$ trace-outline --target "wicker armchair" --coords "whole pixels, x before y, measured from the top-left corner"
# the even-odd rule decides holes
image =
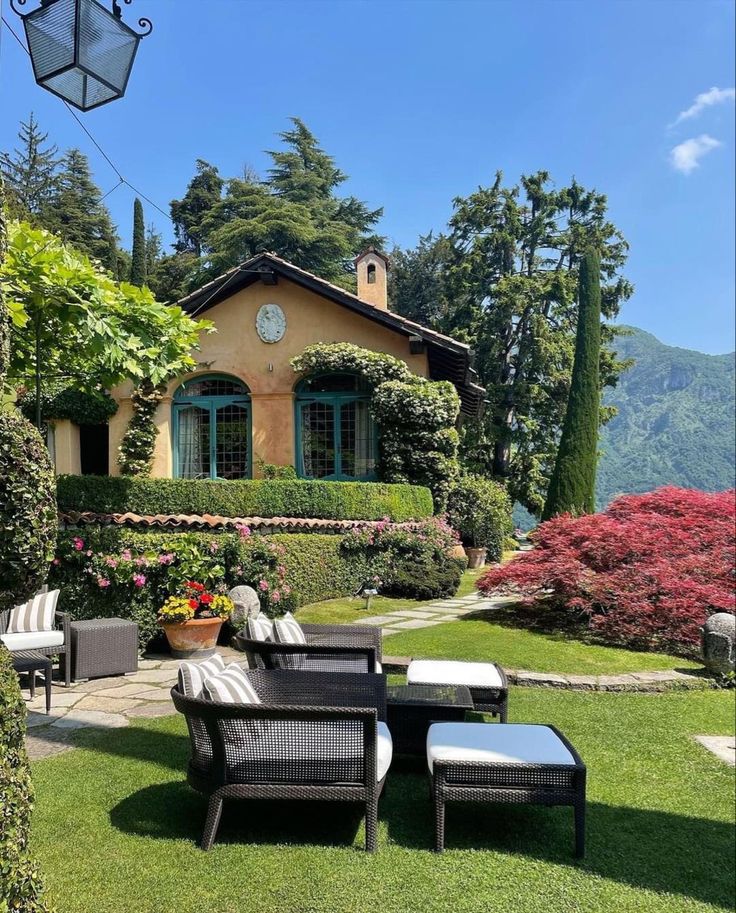
[[[348,625],[301,624],[307,644],[284,644],[272,641],[263,641],[250,639],[246,630],[239,632],[236,636],[237,647],[246,653],[250,668],[267,669],[285,669],[315,672],[381,672],[382,647],[381,630],[375,626]]]
[[[185,697],[175,686],[170,692],[176,709],[185,716],[189,732],[191,752],[187,776],[189,785],[210,798],[200,848],[210,850],[216,835],[225,799],[276,799],[349,801],[366,803],[366,851],[375,852],[376,844],[378,800],[383,788],[391,754],[386,718],[386,688],[383,676],[366,674],[331,676],[289,671],[254,671],[245,672],[263,702],[259,704],[225,704]]]
[[[71,616],[67,613],[56,611],[54,618],[54,633],[62,631],[63,637],[62,642],[49,645],[43,645],[43,634],[53,632],[39,632],[35,637],[36,643],[29,644],[28,640],[31,635],[21,634],[6,634],[11,610],[0,611],[0,642],[4,643],[11,653],[15,650],[32,650],[47,656],[59,656],[59,673],[63,674],[66,686],[70,686],[71,680],[70,641],[71,635],[70,630]],[[50,639],[56,640],[59,638],[55,637]]]

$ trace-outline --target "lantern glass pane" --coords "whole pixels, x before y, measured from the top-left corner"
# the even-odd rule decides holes
[[[120,93],[97,80],[77,68],[74,68],[63,73],[43,81],[44,87],[63,97],[82,110],[86,110],[118,97]]]
[[[33,62],[37,80],[43,79],[49,74],[74,64],[75,46],[75,16],[76,0],[58,0],[48,6],[40,8],[25,18],[24,22],[30,52]]]
[[[83,68],[114,88],[120,93],[124,91],[132,64],[139,38],[118,19],[94,0],[78,0],[80,20],[78,56],[78,64]]]

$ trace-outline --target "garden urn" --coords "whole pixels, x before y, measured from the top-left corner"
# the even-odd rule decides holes
[[[212,655],[215,651],[219,634],[224,620],[219,617],[200,617],[181,621],[159,621],[165,633],[171,649],[172,657],[179,659],[202,659]]]
[[[483,567],[486,562],[487,552],[487,548],[483,547],[466,547],[465,551],[466,551],[468,559],[468,569],[475,569]]]

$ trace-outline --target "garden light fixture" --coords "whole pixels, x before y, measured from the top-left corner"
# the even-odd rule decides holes
[[[36,83],[84,112],[124,96],[140,39],[152,31],[152,22],[140,17],[137,25],[145,31],[137,33],[123,22],[121,6],[113,0],[111,12],[97,0],[42,0],[35,10],[26,14],[18,8],[25,5],[26,0],[10,0],[12,9],[22,18]]]

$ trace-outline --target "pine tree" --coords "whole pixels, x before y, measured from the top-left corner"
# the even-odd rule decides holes
[[[104,263],[108,263],[110,252],[110,235],[115,233],[109,211],[100,201],[101,192],[92,179],[88,158],[79,149],[71,149],[65,154],[56,188],[41,210],[39,219],[43,227],[61,237],[64,241],[87,255]]]
[[[224,182],[216,167],[199,158],[196,163],[197,173],[190,182],[182,200],[173,200],[170,205],[176,237],[175,249],[181,253],[192,253],[197,257],[202,256],[204,244],[202,221],[220,199]]]
[[[130,277],[130,283],[139,287],[143,286],[146,281],[146,245],[144,215],[141,201],[137,197],[134,202],[134,219]]]
[[[57,145],[47,144],[48,134],[42,133],[32,111],[28,122],[22,122],[18,134],[20,148],[16,148],[12,154],[0,153],[0,169],[5,181],[8,205],[12,212],[22,218],[29,219],[39,214],[55,188],[59,163]]]
[[[584,514],[593,513],[595,509],[595,485],[600,412],[599,371],[601,340],[601,310],[600,257],[594,249],[590,248],[585,251],[579,270],[577,334],[570,391],[557,457],[550,482],[542,519],[548,519],[561,513]]]

